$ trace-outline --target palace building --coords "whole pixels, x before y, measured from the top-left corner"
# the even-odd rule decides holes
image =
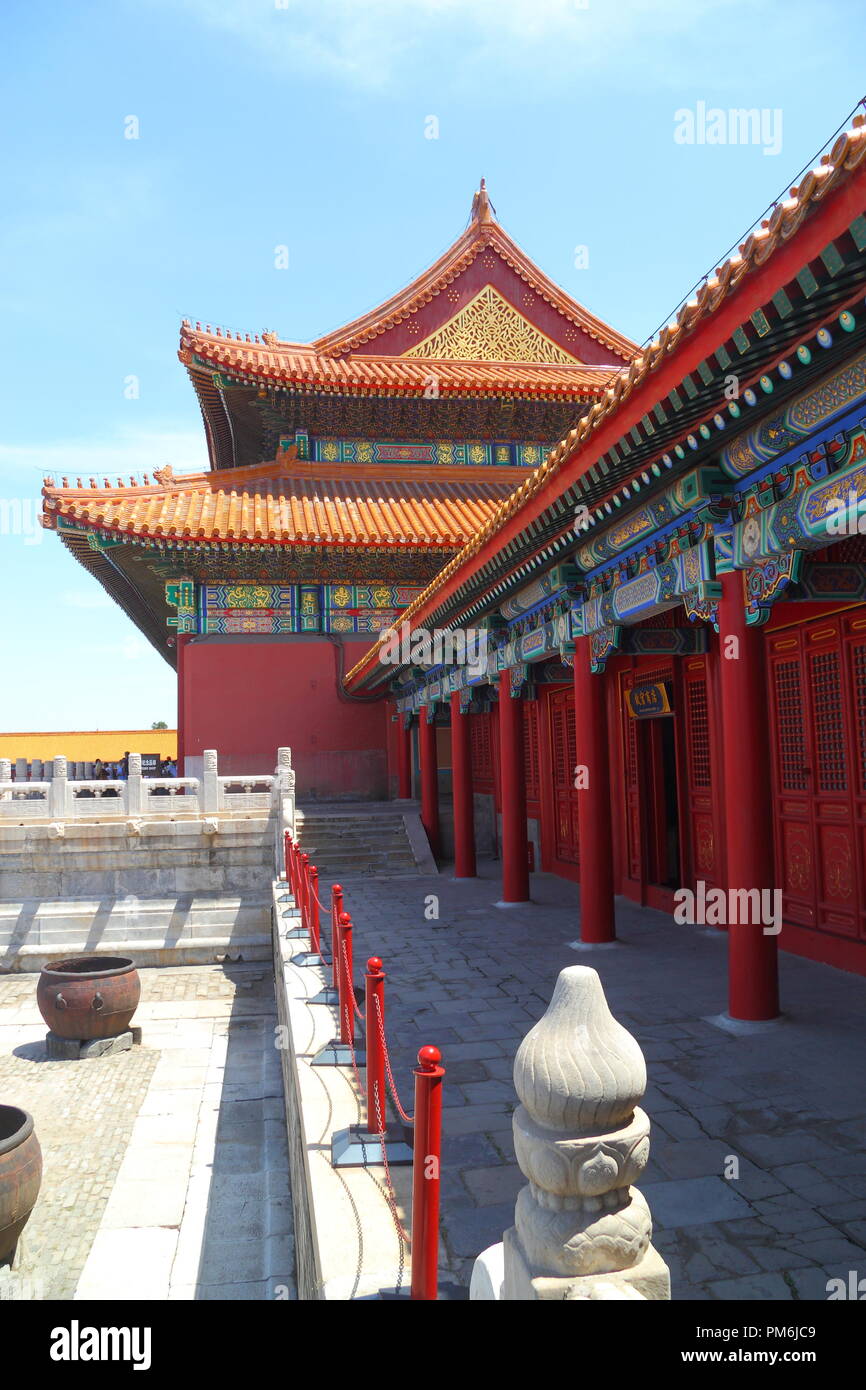
[[[274,747],[291,744],[300,796],[383,797],[387,789],[387,718],[381,702],[347,696],[342,680],[378,632],[390,626],[593,402],[634,354],[635,345],[573,301],[533,264],[496,221],[482,181],[465,232],[431,268],[375,310],[308,345],[183,323],[179,353],[200,403],[212,469],[205,474],[176,477],[166,468],[137,484],[95,479],[49,481],[44,488],[44,520],[178,671],[178,753],[188,775],[196,775],[205,748],[217,748],[225,772],[269,771]]]
[[[530,864],[580,882],[581,935],[588,944],[613,939],[615,894],[671,912],[682,889],[702,903],[719,887],[729,903],[779,892],[781,933],[741,920],[728,922],[731,1015],[754,1020],[776,1015],[776,948],[866,974],[866,535],[858,524],[866,499],[866,130],[861,117],[646,347],[640,350],[552,285],[496,222],[482,185],[466,231],[431,269],[375,311],[310,345],[227,335],[184,323],[180,353],[201,404],[212,466],[208,474],[129,486],[45,484],[45,519],[179,671],[179,747],[188,773],[215,746],[231,772],[290,743],[298,769],[299,797],[418,795],[430,844],[453,854],[457,877],[474,875],[477,851],[493,848],[502,861],[502,901],[527,899]],[[390,631],[484,631],[487,667],[394,662]]]

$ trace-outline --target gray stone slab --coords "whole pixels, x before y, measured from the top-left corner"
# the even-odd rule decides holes
[[[49,1060],[81,1060],[107,1056],[128,1051],[133,1047],[134,1039],[133,1030],[128,1030],[114,1037],[102,1039],[64,1039],[49,1031],[46,1035],[46,1055]]]
[[[661,1227],[675,1229],[748,1216],[750,1212],[749,1204],[733,1189],[732,1184],[719,1177],[707,1176],[641,1185],[641,1189],[650,1207],[655,1223]]]

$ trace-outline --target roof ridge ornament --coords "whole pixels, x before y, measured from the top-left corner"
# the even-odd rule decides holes
[[[496,220],[496,211],[490,201],[486,186],[486,180],[482,176],[479,189],[473,196],[470,219],[474,223],[490,223]]]

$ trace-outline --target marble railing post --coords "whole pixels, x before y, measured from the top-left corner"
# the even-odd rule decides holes
[[[200,810],[205,814],[217,813],[219,809],[218,755],[216,750],[203,750],[203,770],[201,782],[201,795],[202,799]]]
[[[295,774],[291,764],[291,750],[287,747],[280,747],[277,752],[277,761],[272,789],[272,806],[274,813],[275,845],[275,866],[277,878],[285,871],[284,835],[286,831],[294,834],[295,812]]]
[[[53,774],[49,794],[49,814],[51,818],[63,822],[68,816],[68,764],[65,756],[56,756],[53,761]]]
[[[0,782],[7,782],[11,781],[11,760],[7,759],[0,759]],[[8,800],[13,796],[10,790],[0,793],[0,799]]]
[[[516,1158],[529,1183],[517,1196],[514,1227],[505,1233],[503,1244],[480,1255],[473,1276],[473,1297],[507,1300],[670,1299],[669,1270],[651,1244],[652,1222],[645,1198],[632,1186],[645,1168],[649,1154],[649,1119],[637,1105],[647,1086],[644,1058],[636,1040],[611,1016],[597,972],[588,966],[571,966],[560,973],[548,1011],[523,1040],[514,1063],[514,1082],[520,1102],[512,1118]]]
[[[144,789],[143,785],[141,755],[136,753],[129,753],[127,764],[127,777],[125,787],[125,814],[133,816],[140,815],[144,810]]]

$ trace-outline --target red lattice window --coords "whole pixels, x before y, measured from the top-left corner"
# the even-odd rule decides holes
[[[858,757],[858,781],[860,794],[866,793],[866,645],[858,644],[852,648],[853,672],[853,695]]]
[[[524,764],[527,798],[531,801],[538,801],[540,788],[539,761],[539,735],[538,702],[526,700],[523,704],[523,730]]]
[[[556,787],[564,790],[572,788],[574,778],[574,770],[576,762],[576,740],[574,707],[572,703],[555,703],[551,709],[552,729],[553,778]]]
[[[810,662],[818,790],[825,792],[845,792],[848,785],[846,759],[845,736],[840,684],[840,653],[836,650],[811,654]]]
[[[780,788],[786,791],[801,791],[806,789],[806,755],[803,706],[799,659],[794,658],[774,663],[773,675],[777,730]]]
[[[694,680],[686,681],[685,691],[688,737],[687,742],[691,783],[694,788],[709,787],[711,782],[710,746],[706,680]]]
[[[492,715],[488,712],[468,715],[470,722],[470,745],[472,776],[475,789],[481,791],[492,790],[494,773],[493,764],[492,731]]]

